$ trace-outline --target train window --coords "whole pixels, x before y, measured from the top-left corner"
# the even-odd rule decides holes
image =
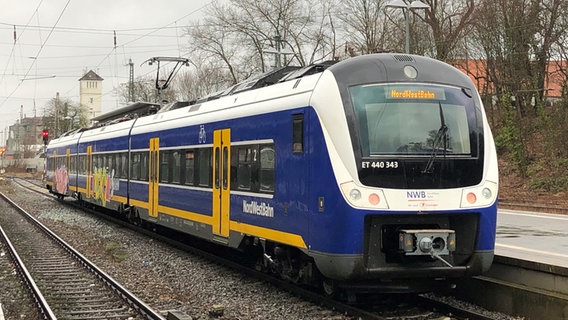
[[[229,188],[229,179],[228,181],[227,177],[229,174],[229,149],[227,146],[223,147],[223,180],[222,185],[223,183],[223,189],[226,190]]]
[[[92,170],[93,172],[95,168],[100,168],[102,165],[101,161],[101,157],[98,155],[93,155],[93,166]]]
[[[231,190],[237,190],[238,185],[237,182],[237,176],[238,170],[237,172],[238,164],[238,148],[236,147],[232,147],[231,150],[231,166],[230,171],[231,169],[230,182],[230,186]]]
[[[171,168],[172,172],[171,177],[171,182],[180,184],[181,180],[181,156],[179,151],[175,151],[173,152],[172,153],[172,164]]]
[[[121,177],[123,178],[127,178],[128,176],[128,157],[127,159],[128,154],[127,153],[123,153],[120,155],[121,159]]]
[[[260,162],[259,183],[260,191],[265,192],[273,192],[275,185],[275,151],[273,145],[268,145],[266,146],[261,146],[260,151]]]
[[[215,179],[214,184],[216,189],[219,189],[220,187],[220,174],[221,176],[219,169],[221,165],[220,150],[219,152],[220,148],[215,146],[214,151],[215,167],[216,168],[215,171],[214,176],[215,174]]]
[[[198,184],[201,186],[211,186],[212,174],[212,158],[211,153],[212,153],[210,148],[203,148],[198,150],[197,157],[197,161],[198,171],[197,169],[198,177]]]
[[[113,163],[114,177],[119,178],[120,178],[121,170],[120,171],[121,163],[120,154],[113,154]]]
[[[293,127],[292,125],[292,148],[293,154],[299,154],[303,153],[304,149],[304,114],[296,114],[292,116]]]
[[[471,155],[470,131],[467,110],[472,102],[460,99],[462,94],[460,89],[433,85],[409,84],[386,85],[380,84],[369,84],[349,88],[357,123],[362,153],[363,157],[399,154],[430,156],[434,150],[443,152],[444,156],[461,155]]]
[[[237,178],[237,190],[251,190],[252,182],[252,165],[254,160],[256,160],[256,149],[253,156],[253,147],[239,147],[238,150],[238,155]]]
[[[139,153],[134,153],[130,156],[132,157],[131,178],[131,179],[136,180],[140,179],[141,156],[141,154]]]
[[[169,164],[171,156],[171,152],[167,151],[162,151],[160,157],[160,167],[159,174],[160,182],[165,182],[165,183],[169,182],[169,175],[170,177],[169,170]]]
[[[185,182],[183,182],[187,185],[193,185],[194,183],[194,170],[195,162],[194,158],[195,154],[193,150],[189,150],[191,151],[186,151],[185,156]]]
[[[149,172],[148,161],[149,153],[147,152],[144,152],[140,153],[140,180],[144,181],[148,181],[148,176]]]
[[[82,175],[86,174],[86,167],[85,163],[86,157],[85,155],[80,155],[79,157],[78,166],[78,170],[79,174],[83,174]]]
[[[69,161],[70,159],[70,167],[69,169],[70,173],[76,173],[76,168],[75,161],[76,163],[75,159],[76,160],[74,155],[71,155]]]

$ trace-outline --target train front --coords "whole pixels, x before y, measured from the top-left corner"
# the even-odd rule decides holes
[[[432,282],[480,274],[488,269],[493,259],[495,238],[498,184],[498,175],[496,151],[480,98],[471,80],[458,70],[437,60],[412,55],[378,54],[350,59],[332,66],[323,74],[313,95],[312,102],[320,120],[339,200],[334,203],[335,210],[315,218],[311,226],[311,253],[324,276],[344,284],[387,288],[392,291],[411,291],[431,288]],[[316,188],[322,198],[334,196],[332,192]]]

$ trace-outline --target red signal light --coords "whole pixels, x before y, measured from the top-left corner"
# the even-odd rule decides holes
[[[45,145],[49,144],[48,143],[49,137],[49,131],[46,129],[45,128],[42,132],[42,137]]]

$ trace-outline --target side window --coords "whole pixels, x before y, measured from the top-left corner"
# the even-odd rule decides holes
[[[181,181],[181,153],[178,151],[173,151],[172,154],[171,171],[172,169],[171,180],[174,184],[175,183],[179,184]]]
[[[293,154],[299,154],[303,153],[304,149],[304,114],[297,114],[292,117],[293,122],[292,129],[292,150]]]
[[[260,192],[273,192],[275,185],[275,151],[273,145],[269,145],[265,146],[260,146],[260,169],[259,176]]]
[[[194,178],[195,158],[195,154],[194,150],[190,150],[185,152],[185,184],[188,185],[193,185],[194,183]]]
[[[141,154],[139,153],[132,153],[131,156],[132,165],[131,168],[131,179],[136,180],[140,179],[141,156]]]
[[[101,155],[99,154],[97,154],[96,157],[96,162],[95,160],[93,166],[97,168],[102,168],[103,164],[103,159]],[[94,167],[93,170],[94,172]]]
[[[122,153],[121,156],[121,177],[123,178],[127,178],[128,176],[128,154],[126,153]]]
[[[237,190],[251,190],[252,186],[252,168],[254,159],[256,155],[253,155],[253,148],[249,146],[245,147],[238,147],[238,155],[237,178]]]
[[[75,155],[71,155],[70,158],[70,172],[74,174],[76,173],[76,157]]]
[[[87,156],[85,155],[81,155],[80,158],[80,172],[84,175],[88,174],[87,173]]]
[[[114,170],[114,177],[119,178],[121,178],[120,174],[121,174],[120,166],[121,168],[120,154],[113,154],[113,166],[111,172]]]
[[[160,182],[165,182],[165,183],[169,182],[169,175],[170,177],[169,167],[171,152],[167,151],[163,151],[162,153],[161,151],[159,162],[160,160],[159,178]]]
[[[114,163],[113,160],[113,156],[112,154],[108,154],[106,157],[106,164],[107,172],[109,172],[110,173],[113,168]]]
[[[147,152],[142,152],[139,154],[140,158],[140,180],[144,181],[148,181],[149,169],[148,165],[148,161],[149,153]]]
[[[197,169],[198,175],[198,185],[203,186],[211,186],[212,172],[212,155],[211,148],[202,148],[198,150],[197,156],[198,156],[197,160],[198,170]]]

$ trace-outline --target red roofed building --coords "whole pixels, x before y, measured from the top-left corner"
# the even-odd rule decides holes
[[[547,67],[547,73],[545,79],[545,96],[548,101],[554,102],[560,99],[563,93],[568,94],[568,85],[567,81],[568,77],[568,61],[564,60],[551,60]],[[494,94],[494,87],[488,78],[486,60],[476,59],[469,59],[467,60],[459,60],[452,63],[454,66],[469,76],[476,86],[481,95]]]

